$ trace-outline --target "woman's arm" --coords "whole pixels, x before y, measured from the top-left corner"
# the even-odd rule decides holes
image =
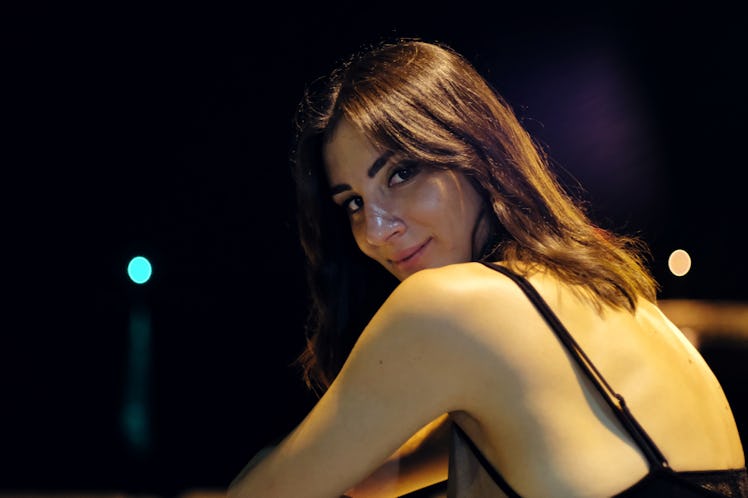
[[[354,498],[372,498],[402,496],[446,480],[448,471],[449,437],[452,423],[448,414],[444,414],[427,425],[412,437],[380,467],[363,481],[347,491],[345,495]]]
[[[233,487],[235,485],[240,481],[255,467],[268,455],[270,454],[275,447],[275,445],[269,445],[264,447],[255,454],[252,458],[232,481],[229,487]]]
[[[387,461],[364,480],[345,492],[345,496],[356,498],[370,498],[400,496],[419,490],[447,479],[448,464],[449,438],[452,423],[448,414],[444,414],[421,429],[393,454]],[[246,466],[239,473],[229,486],[234,486],[277,446],[273,444],[264,447],[256,453]]]
[[[454,324],[462,322],[448,311],[454,298],[434,291],[439,282],[419,276],[431,272],[423,271],[410,277],[399,286],[376,314],[357,342],[340,373],[328,390],[302,422],[275,448],[245,475],[235,480],[229,490],[229,497],[329,498],[339,496],[359,483],[376,481],[379,474],[372,474],[423,427],[446,413],[464,407],[465,376],[474,374],[468,361],[455,364],[455,356],[463,357],[465,350],[464,336]],[[399,462],[407,467],[408,459],[404,457]]]

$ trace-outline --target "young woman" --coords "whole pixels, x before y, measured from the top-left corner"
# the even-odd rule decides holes
[[[596,226],[553,177],[543,154],[503,100],[464,58],[445,45],[400,39],[355,54],[306,94],[299,111],[299,135],[294,157],[299,203],[299,224],[312,294],[308,347],[301,359],[309,387],[319,390],[320,400],[306,418],[280,443],[234,480],[229,497],[275,497],[400,496],[445,480],[449,497],[530,496],[748,496],[744,455],[736,424],[723,390],[703,358],[656,306],[656,284],[645,267],[645,247],[636,239],[617,235]]]

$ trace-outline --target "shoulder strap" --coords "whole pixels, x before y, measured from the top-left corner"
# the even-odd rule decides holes
[[[573,357],[611,409],[646,457],[652,469],[670,470],[668,462],[649,436],[630,412],[623,397],[615,392],[606,381],[568,331],[535,288],[523,277],[498,264],[481,262],[486,266],[505,275],[514,281],[526,295]]]
[[[477,446],[462,428],[456,423],[452,423],[453,429],[450,453],[454,452],[457,442],[454,438],[458,438],[458,440],[467,445],[482,467],[487,472],[494,482],[508,498],[522,498],[493,466],[488,460]],[[450,474],[454,473],[452,466],[456,464],[450,459]],[[462,485],[458,483],[458,488]],[[451,498],[450,493],[447,498]]]

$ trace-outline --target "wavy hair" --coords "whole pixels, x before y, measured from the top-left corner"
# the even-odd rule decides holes
[[[655,302],[657,285],[646,266],[647,246],[636,237],[615,234],[594,224],[579,201],[568,194],[553,173],[544,150],[523,127],[510,106],[464,57],[445,44],[414,39],[400,39],[366,47],[343,60],[331,73],[307,86],[296,114],[296,136],[291,158],[297,192],[299,236],[306,260],[307,281],[311,296],[306,332],[308,345],[298,359],[306,385],[317,392],[325,390],[336,376],[363,327],[398,282],[384,268],[361,253],[353,239],[347,217],[330,199],[321,150],[342,117],[354,125],[378,148],[395,152],[430,167],[455,169],[465,173],[483,199],[491,230],[490,242],[475,253],[475,260],[500,260],[548,269],[562,280],[589,290],[598,309],[602,303],[633,311],[640,296]]]

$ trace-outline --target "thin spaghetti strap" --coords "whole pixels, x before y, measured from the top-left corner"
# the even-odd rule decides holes
[[[670,470],[667,460],[629,410],[623,397],[614,391],[584,352],[535,288],[525,278],[498,264],[486,262],[481,262],[486,266],[505,275],[514,281],[530,300],[556,334],[559,339],[592,382],[595,387],[645,455],[651,467]]]
[[[459,425],[455,423],[453,425],[453,429],[458,436],[471,450],[480,463],[482,467],[491,477],[496,484],[508,498],[522,498],[493,466],[477,446]]]

